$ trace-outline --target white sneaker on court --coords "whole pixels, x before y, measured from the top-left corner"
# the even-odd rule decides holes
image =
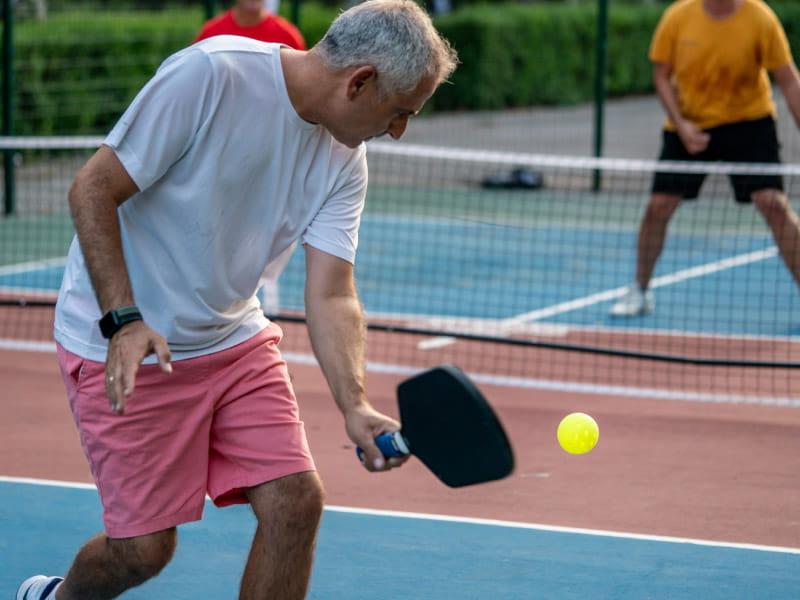
[[[25,580],[20,586],[16,594],[16,600],[53,600],[55,597],[55,590],[63,580],[62,577],[35,575]]]
[[[610,313],[613,316],[619,316],[626,317],[643,315],[651,312],[654,308],[655,303],[652,291],[648,290],[642,291],[638,284],[634,283],[628,290],[611,308]]]

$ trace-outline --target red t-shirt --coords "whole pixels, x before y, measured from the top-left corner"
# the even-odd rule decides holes
[[[281,43],[299,50],[306,50],[305,42],[299,30],[290,22],[277,15],[268,14],[256,26],[241,26],[235,20],[231,9],[224,13],[206,22],[194,41],[196,42],[207,38],[219,35],[235,35],[247,37],[266,42]]]

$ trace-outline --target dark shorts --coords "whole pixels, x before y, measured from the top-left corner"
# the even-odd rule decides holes
[[[716,127],[705,130],[711,137],[708,147],[703,152],[693,155],[688,153],[676,132],[664,130],[662,149],[659,160],[680,161],[710,161],[772,163],[780,163],[779,147],[774,120],[771,116],[760,119],[740,122]],[[704,173],[676,173],[656,172],[653,182],[652,192],[678,195],[686,199],[695,199],[706,176]],[[783,190],[783,184],[781,175],[729,175],[734,190],[736,201],[742,203],[750,202],[752,193],[766,189]]]

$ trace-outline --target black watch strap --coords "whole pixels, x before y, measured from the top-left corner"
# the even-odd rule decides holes
[[[99,322],[99,327],[104,338],[111,339],[115,333],[125,325],[131,322],[144,320],[137,306],[124,306],[110,311],[103,316]]]

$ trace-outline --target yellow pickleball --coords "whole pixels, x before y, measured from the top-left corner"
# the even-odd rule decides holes
[[[558,441],[563,450],[571,454],[583,454],[587,453],[593,449],[597,443],[599,438],[599,428],[597,422],[589,415],[584,413],[576,412],[568,415],[561,420],[557,429],[557,435]]]

